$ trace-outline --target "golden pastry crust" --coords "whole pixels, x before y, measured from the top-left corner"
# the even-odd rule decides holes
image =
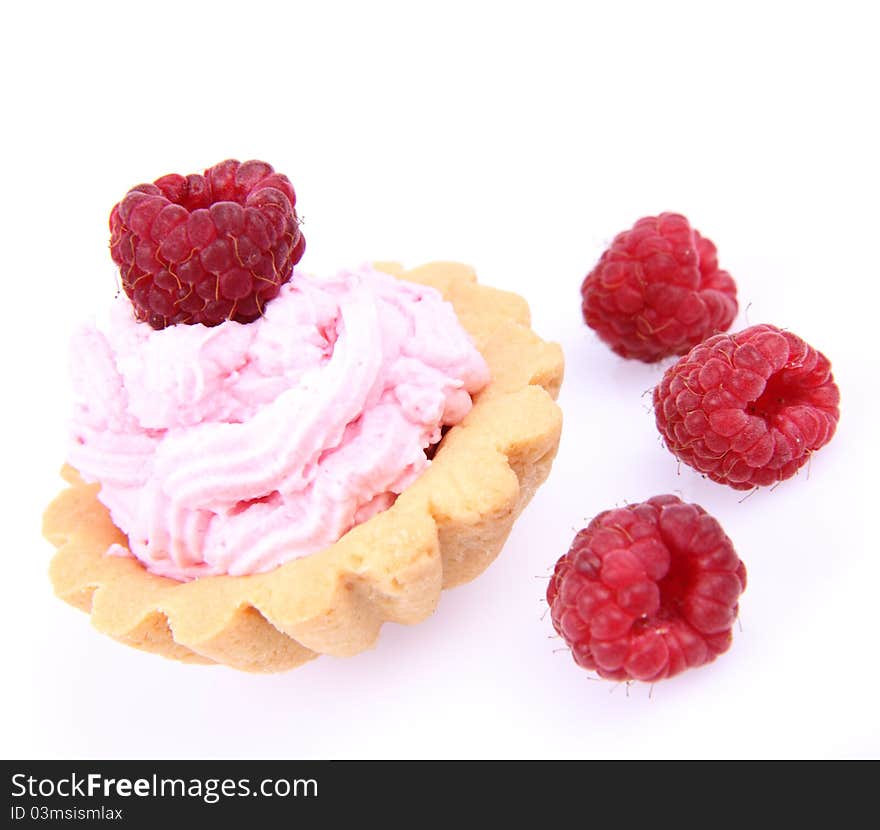
[[[221,663],[244,671],[267,672],[288,670],[322,654],[350,656],[374,645],[383,622],[417,623],[435,611],[442,590],[472,580],[490,564],[501,549],[516,518],[548,474],[560,437],[561,412],[554,401],[562,379],[563,357],[559,345],[543,342],[529,328],[529,307],[520,296],[479,285],[471,268],[455,263],[433,263],[408,271],[391,262],[376,266],[400,278],[437,287],[450,302],[491,368],[492,380],[476,397],[474,407],[463,422],[446,433],[429,468],[389,508],[348,532],[332,546],[260,575],[206,577],[186,584],[150,574],[133,558],[105,556],[110,544],[128,542],[96,497],[100,485],[86,485],[69,466],[62,473],[70,485],[49,505],[44,518],[44,534],[58,549],[49,569],[57,596],[88,613],[98,630],[126,644],[189,663]]]

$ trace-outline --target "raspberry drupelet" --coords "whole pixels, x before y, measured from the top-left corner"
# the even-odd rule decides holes
[[[619,233],[581,285],[583,319],[614,352],[625,358],[634,358],[650,363],[672,355],[681,355],[709,336],[728,329],[737,313],[736,285],[728,272],[719,269],[715,245],[692,228],[685,216],[673,213],[663,213],[658,216],[641,218],[630,230]]]
[[[674,495],[661,495],[644,502],[602,512],[577,534],[568,552],[558,560],[546,594],[554,627],[568,645],[577,664],[609,679],[654,682],[708,663],[729,648],[740,595],[746,587],[746,570],[718,522],[697,505],[684,503]]]
[[[668,369],[652,395],[657,426],[669,450],[679,459],[719,483],[741,490],[770,485],[792,477],[808,460],[811,454],[832,440],[839,418],[839,391],[832,374],[829,359],[794,334],[769,325],[756,325],[732,335],[717,335],[698,346]]]
[[[306,245],[295,209],[296,196],[289,179],[264,162],[227,160],[206,170],[203,175],[165,175],[151,184],[137,185],[110,211],[111,256],[120,269],[123,289],[131,300],[137,317],[158,330],[177,323],[215,325],[227,320],[248,323],[261,316],[267,303],[277,296],[281,285],[290,279],[294,265],[301,259]]]

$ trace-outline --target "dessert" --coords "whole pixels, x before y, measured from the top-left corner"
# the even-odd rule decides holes
[[[553,400],[562,378],[562,352],[530,332],[526,303],[515,295],[479,286],[471,268],[438,262],[406,272],[394,263],[367,267],[326,280],[282,272],[260,308],[227,309],[228,320],[195,319],[213,300],[189,310],[155,302],[166,273],[181,277],[177,251],[151,237],[161,264],[128,281],[133,308],[117,304],[106,328],[86,328],[74,343],[74,378],[79,393],[65,490],[47,510],[43,531],[58,548],[50,570],[56,593],[89,613],[96,628],[130,645],[190,662],[216,662],[251,671],[283,671],[322,653],[346,656],[372,645],[384,621],[416,623],[434,611],[441,590],[474,578],[495,558],[517,516],[548,473],[558,442],[562,416]],[[272,189],[284,196],[267,209],[284,215],[292,196],[248,178],[249,193]],[[129,212],[115,211],[134,234],[146,201],[137,197]],[[214,265],[209,244],[197,253],[202,269]],[[155,216],[149,232],[174,233],[156,225],[166,205]],[[223,273],[212,273],[222,295]]]
[[[769,325],[756,325],[732,335],[717,335],[698,346],[667,370],[653,394],[656,423],[668,449],[679,459],[711,479],[739,490],[771,485],[794,476],[814,452],[832,440],[838,422],[840,396],[828,358],[792,333]]]
[[[634,358],[650,363],[668,356],[683,354],[709,336],[728,329],[737,313],[736,285],[728,273],[719,269],[715,245],[691,227],[687,219],[680,214],[664,213],[658,216],[641,218],[630,230],[619,233],[581,285],[583,319],[614,352],[625,358]]]
[[[732,640],[732,626],[738,614],[738,600],[746,585],[746,570],[718,522],[697,505],[684,503],[674,495],[662,495],[641,503],[602,512],[575,536],[570,549],[557,563],[546,594],[554,627],[568,645],[577,664],[609,679],[655,682],[710,662],[729,648]]]

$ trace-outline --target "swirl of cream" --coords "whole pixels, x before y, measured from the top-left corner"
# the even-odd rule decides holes
[[[106,331],[90,325],[75,336],[71,353],[75,403],[68,460],[87,480],[101,482],[100,498],[129,539],[131,552],[152,572],[182,580],[210,574],[260,573],[331,544],[355,524],[388,507],[428,464],[424,449],[439,439],[442,426],[458,423],[471,408],[471,396],[488,381],[488,369],[450,307],[434,289],[400,281],[367,266],[323,280],[298,272],[257,322],[247,325],[229,322],[216,327],[178,326],[158,331],[136,321],[124,299],[117,303]]]

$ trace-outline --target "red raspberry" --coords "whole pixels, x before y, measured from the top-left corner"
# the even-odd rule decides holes
[[[569,647],[577,664],[611,680],[657,681],[710,662],[729,648],[740,595],[746,586],[746,570],[718,522],[697,505],[686,504],[673,495],[661,495],[642,503],[602,512],[576,535],[570,549],[557,563],[547,593],[553,625]]]
[[[301,258],[306,247],[294,206],[297,197],[289,180],[264,162],[227,160],[206,170],[203,175],[165,175],[151,184],[136,185],[110,212],[111,256],[120,268],[123,289],[133,303],[137,317],[158,330],[177,323],[215,325],[227,320],[249,323],[261,316],[267,303],[279,293],[280,286],[289,280],[294,266]]]
[[[833,379],[829,359],[793,334],[768,325],[757,325],[732,335],[717,335],[698,346],[667,370],[653,395],[656,423],[672,454],[714,480],[740,490],[769,485],[793,476],[814,451],[825,445],[834,434],[839,417],[839,390]]]
[[[625,358],[636,358],[649,363],[671,355],[681,355],[710,335],[728,329],[737,313],[736,285],[728,273],[718,268],[715,244],[695,231],[683,215],[664,213],[656,217],[645,217],[636,222],[632,229],[618,234],[581,285],[583,318],[617,354]]]

